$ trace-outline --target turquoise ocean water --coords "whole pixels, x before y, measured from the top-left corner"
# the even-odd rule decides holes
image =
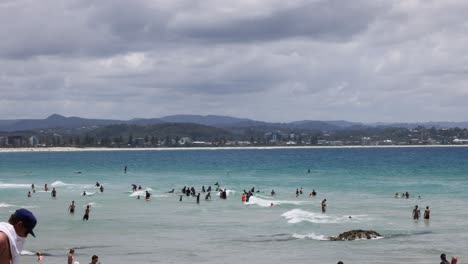
[[[259,263],[335,263],[340,259],[347,263],[438,263],[439,254],[457,255],[460,263],[468,263],[468,148],[349,148],[196,150],[129,151],[38,152],[0,153],[0,219],[4,221],[19,207],[27,207],[37,215],[36,238],[28,237],[21,263],[35,263],[36,258],[27,253],[40,251],[46,254],[44,263],[66,263],[68,248],[76,248],[75,260],[81,263],[89,263],[91,255],[98,254],[102,263]],[[227,200],[222,200],[213,192],[211,201],[201,200],[199,205],[193,197],[184,197],[180,203],[178,194],[183,186],[194,186],[199,193],[202,186],[215,188],[215,181],[230,191]],[[327,237],[352,229],[372,229],[382,234],[384,239],[338,242],[326,241]],[[431,218],[429,222],[412,220],[411,213],[415,205],[431,207]],[[144,189],[149,188],[153,196],[150,203],[131,195],[131,184],[141,185]],[[247,205],[241,202],[241,191],[253,188],[260,190]],[[57,198],[52,200],[50,192],[42,192],[45,183],[57,189]],[[91,204],[90,220],[85,222],[81,220],[86,204]],[[67,207],[73,199],[77,203],[77,209],[74,215],[67,214]],[[410,192],[410,199],[393,198],[396,193]],[[32,183],[36,185],[37,192],[28,198],[27,193]],[[327,212],[322,214],[320,204],[326,197],[328,206]],[[105,187],[101,194],[94,186],[97,180]],[[296,197],[295,190],[302,187],[304,195]],[[317,197],[308,198],[313,188],[318,192]],[[275,197],[269,196],[272,189],[277,193]],[[81,196],[83,190],[93,195]],[[165,193],[174,188],[177,194]],[[129,172],[122,171],[126,164]]]

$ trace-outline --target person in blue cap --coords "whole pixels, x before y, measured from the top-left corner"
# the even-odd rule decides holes
[[[15,213],[10,216],[8,223],[4,222],[0,222],[0,263],[6,263],[19,264],[19,256],[23,248],[26,237],[30,234],[35,237],[33,230],[37,223],[37,220],[33,213],[26,209],[22,208],[15,211]]]

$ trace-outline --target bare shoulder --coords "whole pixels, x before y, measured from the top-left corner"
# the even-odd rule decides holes
[[[0,233],[0,263],[9,263],[10,257],[10,250],[9,239],[7,235],[5,233],[1,232]]]
[[[9,243],[9,239],[8,237],[5,233],[0,231],[0,247],[3,246],[3,242],[7,242],[8,241]],[[7,243],[6,245],[8,245]]]

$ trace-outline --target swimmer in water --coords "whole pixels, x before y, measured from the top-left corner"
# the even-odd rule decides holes
[[[145,199],[146,197],[146,201],[149,201],[151,196],[151,193],[147,192],[149,191],[144,191],[146,192]]]
[[[37,253],[36,251],[37,261],[38,263],[42,263],[43,261],[43,257],[42,253],[38,251]]]
[[[86,210],[85,208],[85,213],[82,220],[87,220],[85,221],[89,220],[90,206],[91,205],[87,205]]]
[[[75,201],[72,201],[72,202],[69,206],[68,210],[70,214],[74,214],[75,208]]]
[[[53,188],[51,194],[52,197],[55,198],[56,198],[56,192],[55,188]]]
[[[75,250],[73,248],[69,250],[68,259],[67,264],[73,264],[74,254]]]
[[[418,207],[418,206],[417,204],[413,210],[413,218],[414,220],[418,220],[420,217],[420,211]]]
[[[86,196],[87,195],[86,191],[83,191],[82,196]]]
[[[31,196],[31,192],[29,190],[28,193],[27,197],[30,198]]]
[[[424,218],[425,220],[429,220],[430,218],[430,211],[429,206],[426,206],[426,208],[424,212]]]
[[[104,188],[102,184],[100,186],[100,191],[101,193],[104,192]]]

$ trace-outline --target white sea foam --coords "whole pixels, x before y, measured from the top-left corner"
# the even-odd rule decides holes
[[[226,195],[228,196],[233,195],[237,192],[236,191],[227,189],[226,191]],[[220,192],[217,192],[216,195],[219,196],[220,194]]]
[[[0,208],[4,208],[13,207],[16,205],[12,205],[5,203],[0,203]]]
[[[56,181],[50,184],[52,185],[50,186],[54,187],[58,187],[69,186],[73,184],[68,184],[61,181]]]
[[[36,255],[36,253],[26,250],[22,250],[20,254],[23,255],[30,255],[33,256],[31,255]]]
[[[349,215],[343,216],[330,215],[326,214],[306,211],[299,209],[294,209],[284,213],[281,215],[288,220],[288,223],[299,223],[305,221],[315,223],[344,223],[352,221],[365,221],[372,220],[366,215],[351,215],[351,219]]]
[[[257,205],[261,207],[270,207],[273,202],[273,205],[290,204],[299,205],[304,204],[309,202],[305,201],[297,201],[281,200],[277,200],[263,199],[255,196],[251,196],[249,199],[249,202],[244,203],[247,205]]]
[[[0,189],[11,189],[26,188],[30,188],[31,185],[29,184],[23,184],[7,183],[0,183]]]
[[[316,235],[315,233],[311,233],[306,235],[296,234],[296,233],[292,235],[294,238],[301,239],[309,239],[322,241],[329,240],[329,237],[324,235]]]
[[[140,196],[144,196],[146,195],[146,191],[152,191],[152,189],[151,188],[147,188],[144,190],[140,190],[133,192],[128,196],[133,197]]]

